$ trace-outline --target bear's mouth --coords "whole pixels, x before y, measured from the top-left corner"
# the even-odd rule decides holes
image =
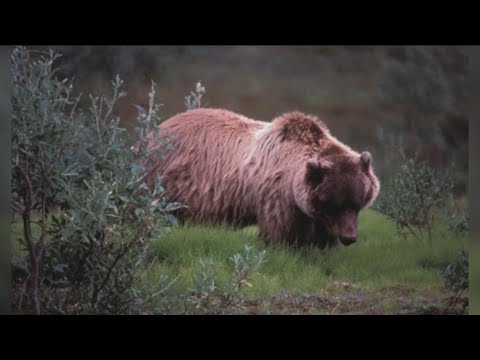
[[[340,242],[345,246],[348,246],[356,242],[356,238],[348,237],[339,237]]]

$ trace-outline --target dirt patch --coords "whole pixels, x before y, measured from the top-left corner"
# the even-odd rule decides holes
[[[339,283],[327,287],[319,294],[297,296],[285,293],[265,300],[253,300],[245,301],[239,310],[241,314],[304,315],[322,314],[329,315],[437,315],[466,314],[464,307],[466,298],[451,308],[446,306],[445,296],[440,293],[422,293],[415,289],[401,288],[389,288],[372,291],[357,291],[353,284]]]

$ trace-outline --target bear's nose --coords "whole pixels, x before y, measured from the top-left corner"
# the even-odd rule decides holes
[[[344,246],[348,246],[355,242],[356,242],[356,237],[340,237],[340,241]]]

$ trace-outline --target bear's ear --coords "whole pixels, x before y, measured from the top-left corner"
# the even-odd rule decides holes
[[[372,157],[370,153],[371,152],[365,151],[361,153],[360,160],[360,164],[363,170],[367,172],[370,167],[372,162]]]
[[[314,158],[307,159],[306,168],[306,178],[307,182],[314,183],[318,183],[322,182],[325,175],[327,171],[331,169],[333,165],[330,161],[326,160],[318,160]]]

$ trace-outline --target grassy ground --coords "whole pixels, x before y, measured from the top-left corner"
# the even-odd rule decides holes
[[[170,279],[176,279],[167,291],[171,295],[183,295],[195,286],[195,276],[200,270],[200,259],[213,259],[218,266],[218,284],[222,284],[232,274],[233,266],[230,257],[237,253],[242,253],[245,245],[253,246],[256,251],[267,250],[266,261],[250,281],[252,287],[246,287],[241,313],[282,314],[399,314],[438,313],[445,307],[445,299],[449,294],[444,288],[442,273],[448,262],[454,260],[465,239],[448,237],[442,224],[435,229],[434,242],[431,247],[397,235],[394,224],[376,211],[369,210],[362,212],[359,221],[359,241],[349,247],[341,246],[332,250],[306,249],[301,251],[279,247],[267,247],[258,239],[256,226],[238,230],[200,226],[185,226],[175,230],[165,238],[151,243],[149,264],[145,269],[141,286],[148,288],[153,288],[161,275],[168,275]]]
[[[215,227],[187,225],[176,229],[165,237],[150,243],[146,263],[140,272],[138,288],[149,294],[162,290],[167,282],[171,284],[162,296],[151,297],[155,305],[149,313],[164,313],[164,299],[183,299],[196,287],[196,277],[201,269],[201,259],[211,259],[216,263],[218,274],[217,285],[221,286],[234,275],[234,266],[230,258],[235,254],[243,254],[246,245],[253,247],[255,253],[266,249],[265,262],[249,281],[242,291],[242,300],[236,308],[223,309],[221,313],[264,314],[431,314],[444,313],[447,297],[451,295],[444,285],[442,274],[447,264],[454,261],[467,239],[452,236],[440,222],[434,231],[432,246],[420,243],[412,238],[404,238],[398,234],[394,224],[383,215],[373,210],[362,211],[359,220],[359,237],[357,243],[347,247],[341,246],[325,251],[315,248],[297,250],[279,246],[268,246],[258,239],[257,226],[237,230],[225,227]],[[26,255],[17,241],[12,242],[12,255]],[[21,232],[21,223],[17,220],[12,230],[12,240],[16,240]],[[186,308],[174,303],[166,313],[183,313]],[[160,281],[165,274],[169,277],[166,282]]]

